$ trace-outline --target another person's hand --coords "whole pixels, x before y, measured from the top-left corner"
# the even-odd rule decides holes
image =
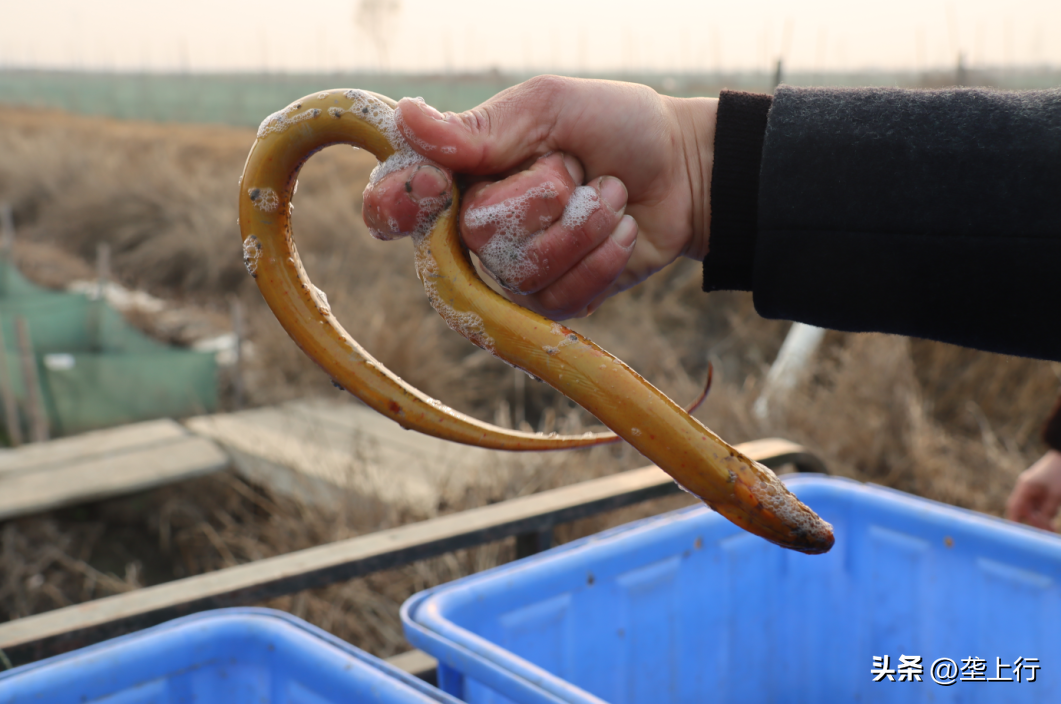
[[[1047,530],[1053,530],[1053,523],[1061,506],[1061,452],[1050,450],[1033,465],[1021,473],[1007,503],[1006,517],[1012,520]]]
[[[474,179],[462,197],[461,236],[518,303],[555,319],[584,315],[599,306],[604,299],[635,284],[683,255],[699,260],[707,254],[716,99],[675,99],[659,95],[646,86],[613,82],[539,77],[504,91],[477,108],[461,114],[440,114],[419,100],[401,100],[399,126],[414,149],[441,166]],[[443,170],[422,164],[391,173],[365,190],[363,215],[369,227],[391,237],[415,230],[423,202],[435,203],[451,184]]]

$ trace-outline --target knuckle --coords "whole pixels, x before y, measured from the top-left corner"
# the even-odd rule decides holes
[[[462,113],[459,116],[469,128],[484,133],[490,130],[495,117],[504,117],[505,113],[526,109],[528,103],[551,105],[566,90],[572,79],[554,75],[540,75],[529,79],[518,85],[503,91],[482,105]]]
[[[592,238],[595,243],[601,240],[612,232],[619,223],[622,216],[603,207],[599,207],[597,210],[590,214],[583,226],[587,236]]]
[[[563,91],[570,84],[570,79],[559,76],[546,74],[534,77],[524,82],[523,87],[526,92],[537,98],[551,98]]]
[[[491,111],[488,105],[484,105],[472,109],[459,114],[458,116],[468,130],[476,134],[482,134],[490,132],[491,118]]]
[[[598,249],[593,256],[585,257],[576,267],[577,275],[585,284],[588,289],[592,289],[594,297],[603,291],[614,282],[621,272],[625,262],[615,257],[607,256]]]
[[[548,318],[556,320],[569,318],[582,307],[582,305],[570,300],[570,298],[559,293],[548,287],[534,296],[539,308],[540,312]]]

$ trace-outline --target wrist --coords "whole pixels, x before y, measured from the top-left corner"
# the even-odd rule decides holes
[[[690,234],[681,255],[700,261],[708,254],[711,218],[711,177],[714,159],[715,132],[718,100],[711,98],[669,98],[678,128],[678,148],[688,186],[691,202]]]

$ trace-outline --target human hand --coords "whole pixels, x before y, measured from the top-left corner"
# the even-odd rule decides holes
[[[415,230],[422,206],[451,187],[448,169],[472,178],[462,198],[461,233],[464,240],[520,304],[556,320],[590,313],[606,298],[641,281],[682,255],[699,260],[706,256],[710,218],[709,197],[717,100],[660,97],[648,87],[634,84],[544,76],[516,85],[466,113],[441,115],[421,101],[402,99],[398,124],[411,147],[440,166],[416,165],[391,173],[364,191],[364,218],[369,227],[391,238]]]
[[[1007,502],[1006,515],[1008,519],[1046,530],[1053,530],[1053,522],[1061,505],[1061,452],[1050,450],[1039,460],[1029,468],[1022,472]]]

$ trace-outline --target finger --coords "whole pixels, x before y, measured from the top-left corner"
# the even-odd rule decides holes
[[[1035,497],[1037,487],[1041,495],[1042,486],[1019,480],[1007,500],[1006,511],[1006,518],[1012,521],[1024,523],[1028,515],[1034,511],[1034,506],[1042,499]]]
[[[1038,507],[1038,515],[1041,522],[1038,526],[1046,530],[1053,530],[1055,520],[1061,507],[1061,495],[1049,488],[1044,493],[1044,497]]]
[[[1034,511],[1025,515],[1021,523],[1044,530],[1053,531],[1053,516],[1039,511]]]
[[[624,269],[619,276],[609,287],[590,302],[584,314],[589,315],[599,308],[606,299],[631,288],[649,277],[661,268],[661,262],[666,262],[656,245],[648,238],[639,236],[632,253]]]
[[[405,98],[397,105],[401,115],[400,128],[417,151],[458,172],[475,174],[500,172],[511,168],[530,157],[546,153],[556,148],[552,140],[560,106],[572,80],[543,75],[505,90],[474,109],[461,113],[441,113],[420,100]]]
[[[538,160],[528,169],[500,181],[474,184],[464,195],[462,209],[462,236],[468,247],[477,253],[493,239],[516,242],[523,242],[532,234],[543,230],[559,219],[577,184],[568,169],[563,154],[553,153]]]
[[[520,241],[495,236],[477,253],[490,270],[495,271],[511,290],[524,294],[539,292],[556,282],[604,242],[616,230],[624,213],[627,199],[626,187],[619,180],[612,177],[602,177],[587,185],[575,189],[560,218],[542,232]],[[502,271],[498,268],[507,265],[509,271]]]
[[[447,207],[451,183],[450,177],[443,170],[428,164],[419,164],[394,172],[367,186],[363,196],[363,218],[372,235],[378,239],[393,239],[417,232],[426,227],[440,211]]]
[[[636,242],[638,229],[636,221],[630,215],[624,215],[613,232],[591,252],[551,284],[535,294],[529,296],[510,294],[512,300],[555,320],[561,320],[585,313],[588,304],[608,288],[619,277],[627,263]]]
[[[1057,500],[1053,500],[1052,511],[1049,505],[1052,501],[1049,497],[1050,493],[1044,485],[1033,481],[1019,481],[1007,501],[1006,514],[1008,519],[1050,531],[1053,518],[1057,510]]]

